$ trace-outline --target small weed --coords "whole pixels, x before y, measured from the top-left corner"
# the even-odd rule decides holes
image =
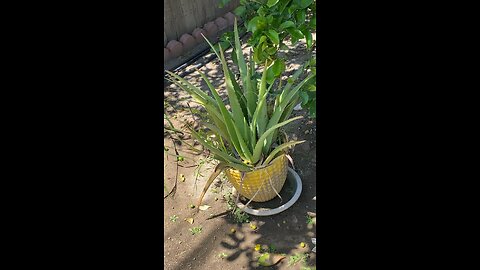
[[[300,269],[302,270],[316,270],[316,267],[315,266],[311,267],[307,267],[305,266]]]
[[[241,224],[250,222],[250,216],[245,212],[239,208],[237,207],[235,207],[231,214],[235,222]]]
[[[224,196],[225,201],[227,202],[227,206],[228,210],[233,210],[235,208],[235,204],[233,196],[231,192],[227,192]]]
[[[288,266],[294,265],[299,262],[306,263],[309,256],[308,253],[304,253],[298,254],[297,252],[297,254],[290,256],[290,259],[288,263]]]
[[[188,230],[193,234],[191,235],[195,235],[198,234],[202,232],[202,227],[200,226],[196,227],[194,227]]]
[[[250,222],[250,216],[245,212],[236,206],[235,203],[233,196],[231,192],[226,193],[224,196],[227,202],[227,206],[228,210],[232,210],[232,215],[235,222],[241,224]]]
[[[219,254],[218,253],[218,257],[222,259],[226,258],[227,257],[229,256],[225,253],[223,252]]]
[[[309,225],[313,225],[314,223],[314,219],[308,215],[306,216],[307,220],[306,223]]]
[[[247,213],[242,210],[236,207],[233,213],[234,218],[235,222],[240,223],[246,223],[250,222],[250,217]]]
[[[178,217],[177,215],[172,215],[174,216],[170,216],[170,221],[175,222],[177,222],[175,221],[179,218]]]

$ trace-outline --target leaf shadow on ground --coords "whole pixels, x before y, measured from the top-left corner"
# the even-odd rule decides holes
[[[307,226],[305,217],[302,213],[306,213],[305,206],[308,204],[313,212],[315,208],[314,202],[311,202],[312,194],[314,197],[315,189],[304,191],[296,203],[289,209],[284,212],[274,216],[266,217],[259,217],[251,216],[251,220],[252,224],[259,224],[257,230],[253,231],[247,226],[240,225],[233,221],[230,211],[218,213],[214,213],[218,216],[213,218],[222,218],[222,225],[216,230],[212,230],[204,239],[212,239],[217,235],[219,231],[227,231],[232,227],[237,230],[233,233],[229,233],[221,237],[220,241],[211,240],[211,243],[201,242],[197,243],[188,253],[183,260],[176,262],[175,270],[187,269],[188,264],[200,265],[211,264],[208,259],[215,248],[205,249],[205,245],[219,245],[227,250],[228,255],[225,259],[226,269],[285,269],[291,255],[300,254],[306,252],[310,255],[305,265],[314,266],[315,262],[316,254],[311,252],[313,245],[310,239],[316,235],[316,228]],[[276,255],[284,253],[288,256],[277,264],[269,267],[258,266],[258,258],[261,254],[253,249],[256,244],[274,246]],[[307,244],[306,248],[298,248],[301,241]],[[242,261],[241,267],[237,267],[236,261]],[[204,222],[205,226],[208,226],[208,222]],[[196,260],[192,261],[193,256]]]
[[[309,227],[307,224],[306,211],[316,212],[315,201],[311,200],[316,194],[316,173],[314,169],[315,159],[305,154],[306,147],[295,150],[292,154],[296,166],[296,170],[302,178],[302,193],[299,199],[292,207],[281,213],[273,216],[265,217],[250,216],[252,224],[257,224],[258,230],[252,231],[247,224],[240,225],[235,222],[228,210],[214,212],[212,216],[206,219],[202,224],[206,227],[210,225],[209,221],[214,219],[222,221],[220,226],[210,231],[204,236],[205,240],[197,243],[193,242],[191,248],[186,250],[187,254],[184,259],[175,262],[175,270],[187,269],[190,264],[196,270],[195,266],[208,265],[213,263],[208,259],[214,256],[213,252],[221,246],[228,255],[223,261],[224,269],[296,269],[292,267],[287,267],[290,256],[308,251],[310,256],[307,265],[315,265],[316,254],[311,252],[313,245],[310,239],[316,236],[316,227]],[[258,267],[257,262],[260,254],[254,250],[255,244],[272,245],[276,248],[276,253],[285,253],[289,255],[278,264],[270,267]],[[299,136],[303,139],[311,139],[310,134],[304,134],[300,128]],[[229,232],[230,228],[235,228],[237,232],[224,234],[219,232]],[[302,249],[298,247],[301,242],[307,243],[307,247]],[[213,189],[220,187],[219,180],[212,185]],[[310,150],[315,156],[315,150],[313,146]],[[192,261],[193,256],[196,260]]]

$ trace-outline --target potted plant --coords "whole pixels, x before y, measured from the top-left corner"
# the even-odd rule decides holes
[[[314,76],[313,72],[297,83],[298,78],[308,67],[309,63],[304,64],[285,82],[272,83],[267,86],[267,69],[272,63],[266,62],[261,76],[256,70],[254,62],[250,54],[247,64],[241,48],[236,19],[234,29],[234,63],[238,68],[240,76],[237,82],[234,74],[227,64],[221,45],[218,50],[205,38],[221,62],[223,70],[228,98],[228,105],[225,105],[217,90],[203,73],[196,69],[207,85],[212,96],[210,96],[203,90],[177,75],[169,71],[167,79],[189,93],[206,111],[205,121],[200,124],[210,130],[212,135],[206,135],[189,128],[192,134],[204,147],[208,149],[219,162],[206,184],[198,201],[200,206],[204,195],[215,178],[224,170],[228,179],[239,193],[252,201],[261,202],[273,199],[281,191],[286,179],[288,162],[287,151],[290,147],[305,141],[288,141],[286,134],[279,132],[279,128],[302,117],[290,117],[293,109],[299,100],[298,92],[305,83]]]

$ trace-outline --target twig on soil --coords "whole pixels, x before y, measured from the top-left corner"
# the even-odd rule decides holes
[[[230,210],[228,210],[219,214],[214,215],[207,218],[205,219],[208,220],[213,219],[218,217],[228,215],[230,212]]]
[[[179,162],[177,158],[175,161],[176,167],[175,182],[174,186],[170,192],[165,196],[164,195],[164,199],[171,195],[172,195],[172,199],[174,197],[176,192],[178,180],[178,169],[179,165],[178,162]],[[179,154],[177,149],[176,146],[174,139],[170,136],[170,138],[172,141],[176,155],[178,156]]]
[[[183,168],[190,168],[198,166],[196,165],[190,165],[186,166],[182,165],[177,165]]]

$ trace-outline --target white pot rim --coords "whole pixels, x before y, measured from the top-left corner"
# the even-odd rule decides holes
[[[258,210],[247,207],[242,203],[240,202],[237,203],[237,206],[244,211],[249,214],[257,216],[269,216],[277,214],[282,212],[286,210],[292,206],[299,198],[302,191],[302,182],[300,177],[294,170],[289,167],[288,168],[288,173],[287,178],[290,174],[295,179],[297,187],[295,193],[291,199],[289,201],[282,205],[276,208],[270,209]]]

